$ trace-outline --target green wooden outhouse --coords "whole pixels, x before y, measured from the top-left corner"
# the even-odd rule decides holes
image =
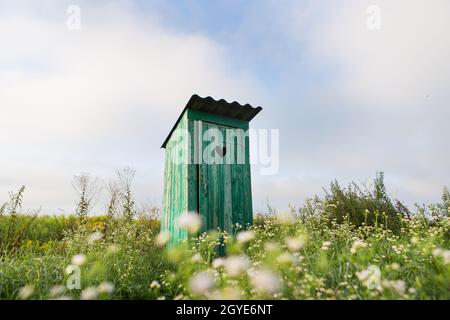
[[[163,205],[161,224],[161,230],[169,232],[172,244],[187,238],[187,233],[184,229],[179,227],[177,221],[178,217],[188,212],[199,214],[202,221],[202,232],[219,228],[228,232],[233,232],[236,223],[244,227],[252,223],[253,218],[252,207],[251,178],[249,156],[249,138],[248,134],[249,122],[263,109],[260,107],[254,108],[248,104],[242,105],[236,102],[230,103],[222,99],[217,101],[210,97],[204,98],[194,94],[188,102],[162,145],[165,150],[165,163]]]

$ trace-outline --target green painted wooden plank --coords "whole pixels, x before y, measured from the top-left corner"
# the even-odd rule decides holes
[[[211,228],[208,195],[208,184],[207,184],[209,176],[208,171],[208,167],[203,163],[199,165],[200,174],[199,175],[199,186],[198,186],[200,194],[199,200],[200,204],[200,214],[203,218],[204,225],[203,230],[205,231]],[[201,130],[202,137],[205,132],[208,124],[203,124]],[[207,135],[206,138],[210,138]]]
[[[246,200],[245,203],[245,211],[244,209],[245,215],[244,219],[247,224],[253,224],[253,217],[252,198],[251,177],[250,154],[250,143],[248,134],[245,138],[245,156],[246,162],[244,166],[244,180],[245,192],[244,196]]]
[[[223,220],[222,225],[224,230],[230,233],[232,232],[232,222],[233,224],[232,215],[232,207],[233,201],[232,196],[232,192],[231,169],[231,165],[227,164],[229,165],[224,165],[224,203]]]
[[[198,169],[199,171],[198,165],[194,162],[195,158],[196,148],[197,147],[196,142],[192,140],[195,136],[195,128],[194,121],[188,119],[188,129],[191,140],[188,146],[190,150],[189,158],[188,171],[188,210],[191,212],[199,212],[198,203]]]
[[[206,171],[206,167],[200,165],[198,166],[199,174],[199,183],[198,187],[199,197],[199,213],[202,217],[203,223],[202,231],[207,231],[209,223],[208,218],[207,207],[208,209],[207,198],[207,189],[205,183],[205,178],[207,173]]]
[[[188,169],[186,165],[182,163],[174,163],[172,160],[174,155],[176,155],[187,150],[187,138],[180,142],[183,133],[177,129],[174,133],[166,146],[164,184],[163,213],[161,229],[164,231],[169,231],[172,244],[187,238],[187,234],[186,231],[178,228],[176,221],[178,217],[188,210],[188,204],[187,200],[188,196]],[[184,129],[187,125],[187,116],[183,116],[177,127],[177,128]]]
[[[215,124],[231,127],[245,129],[245,130],[249,128],[249,124],[247,121],[231,118],[213,114],[192,110],[188,110],[187,112],[189,120],[199,120]]]

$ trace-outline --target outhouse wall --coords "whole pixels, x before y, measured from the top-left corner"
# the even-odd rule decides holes
[[[161,223],[161,230],[170,232],[170,243],[174,243],[187,238],[187,232],[177,227],[177,218],[181,215],[189,211],[188,203],[188,165],[182,162],[180,163],[172,160],[175,156],[186,152],[188,145],[188,140],[182,137],[183,131],[188,128],[188,120],[187,113],[184,113],[178,124],[176,129],[181,129],[174,131],[167,144],[165,150],[164,188],[163,195],[163,207]]]

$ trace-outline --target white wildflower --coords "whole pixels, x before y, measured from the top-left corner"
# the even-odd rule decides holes
[[[306,240],[304,236],[298,236],[300,237],[292,238],[287,238],[286,241],[287,248],[291,251],[294,252],[301,250],[305,245],[306,244]]]
[[[98,293],[96,288],[94,287],[88,287],[82,291],[80,295],[81,300],[94,300],[98,298]]]
[[[71,262],[74,265],[80,266],[83,265],[86,261],[86,256],[81,254],[79,254],[72,257]]]
[[[187,213],[182,215],[177,219],[178,225],[180,227],[187,230],[190,234],[194,234],[198,232],[200,230],[201,224],[201,220],[200,216],[196,213]]]
[[[394,290],[399,294],[402,295],[405,293],[406,289],[406,283],[402,280],[391,281],[386,279],[382,281],[382,284],[385,289],[389,289]]]
[[[201,260],[203,260],[201,255],[199,254],[201,253],[196,253],[191,257],[191,261],[195,263],[199,263],[203,261]]]
[[[398,270],[400,269],[400,265],[397,263],[395,262],[390,265],[389,266],[390,269],[394,270]]]
[[[159,282],[155,280],[153,280],[150,285],[150,288],[153,289],[160,289],[161,286]]]
[[[432,251],[433,256],[438,257],[442,257],[444,261],[444,264],[449,264],[450,262],[450,252],[449,250],[445,250],[438,248],[437,248]]]
[[[92,233],[88,238],[88,242],[89,244],[93,244],[93,243],[102,239],[103,238],[103,234],[102,233],[97,231],[97,232]]]
[[[409,293],[414,295],[415,293],[416,295],[417,291],[416,289],[411,287],[411,288],[408,289],[408,291]]]
[[[437,248],[432,251],[432,255],[436,257],[440,256],[443,252],[443,250],[439,248]]]
[[[356,275],[360,282],[365,286],[370,289],[375,289],[380,290],[381,288],[380,283],[381,285],[381,272],[379,268],[379,267],[372,265],[365,270],[358,272],[356,272]]]
[[[441,255],[442,256],[444,260],[444,264],[450,264],[450,252],[449,250],[445,250]]]
[[[170,233],[167,231],[162,231],[156,236],[155,241],[156,245],[160,247],[162,247],[166,245],[169,242],[170,238]]]
[[[65,288],[63,286],[59,285],[55,285],[50,289],[49,296],[53,298],[58,297],[63,295],[65,291]]]
[[[245,243],[249,242],[255,238],[255,234],[253,231],[249,230],[247,231],[243,231],[238,233],[236,237],[237,241],[240,243]]]
[[[367,270],[363,270],[363,271],[356,272],[356,275],[359,280],[359,281],[363,282],[369,277],[370,273],[371,272]]]
[[[208,291],[214,286],[215,280],[214,276],[211,273],[204,271],[195,275],[190,279],[189,284],[189,288],[190,292],[198,296],[204,295],[207,291]]]
[[[114,285],[111,282],[105,281],[101,283],[100,283],[97,288],[98,293],[112,294],[110,293],[112,293],[114,289]]]
[[[18,298],[22,300],[24,300],[28,299],[33,295],[34,291],[34,286],[28,284],[20,288],[18,295]]]
[[[356,240],[352,245],[352,246],[350,250],[351,253],[354,254],[361,248],[363,248],[367,247],[367,243],[361,240]]]
[[[225,260],[224,264],[225,270],[228,275],[232,277],[236,277],[243,273],[245,271],[251,266],[251,262],[248,257],[244,255],[239,255],[241,256],[234,255],[236,256],[230,256]]]
[[[268,294],[273,294],[280,290],[281,286],[281,280],[278,274],[271,270],[265,269],[260,269],[250,273],[252,287],[257,291],[261,293]]]
[[[444,264],[449,264],[450,262],[450,252],[449,250],[445,250],[438,248],[437,248],[432,251],[433,256],[438,257],[442,257],[444,261]]]
[[[329,250],[329,246],[330,247],[332,243],[329,241],[324,241],[322,244],[321,250],[325,251]]]
[[[213,260],[212,264],[213,268],[217,269],[223,267],[224,263],[224,260],[221,258],[217,258]]]
[[[404,281],[400,280],[395,280],[397,281],[391,281],[391,286],[397,293],[401,295],[405,293],[406,287],[406,283]]]

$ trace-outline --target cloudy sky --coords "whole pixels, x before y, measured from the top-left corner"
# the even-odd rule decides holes
[[[113,177],[115,168],[130,166],[137,170],[134,188],[138,204],[160,205],[162,196],[164,150],[159,147],[192,93],[262,106],[264,110],[251,122],[253,128],[280,128],[280,171],[273,176],[261,175],[258,165],[252,168],[254,208],[264,210],[266,201],[279,208],[301,204],[305,198],[320,192],[331,180],[369,182],[379,170],[385,172],[387,185],[393,197],[405,200],[408,204],[438,201],[443,185],[450,185],[450,4],[449,0],[295,1],[286,0],[148,1],[0,1],[0,200],[6,200],[9,192],[26,184],[25,206],[48,214],[73,211],[75,198],[71,184],[72,176],[85,171],[106,181]],[[81,8],[81,30],[68,28],[68,8],[71,4]],[[379,11],[379,28],[373,28],[373,4]],[[103,205],[100,198],[97,205],[99,212]]]

